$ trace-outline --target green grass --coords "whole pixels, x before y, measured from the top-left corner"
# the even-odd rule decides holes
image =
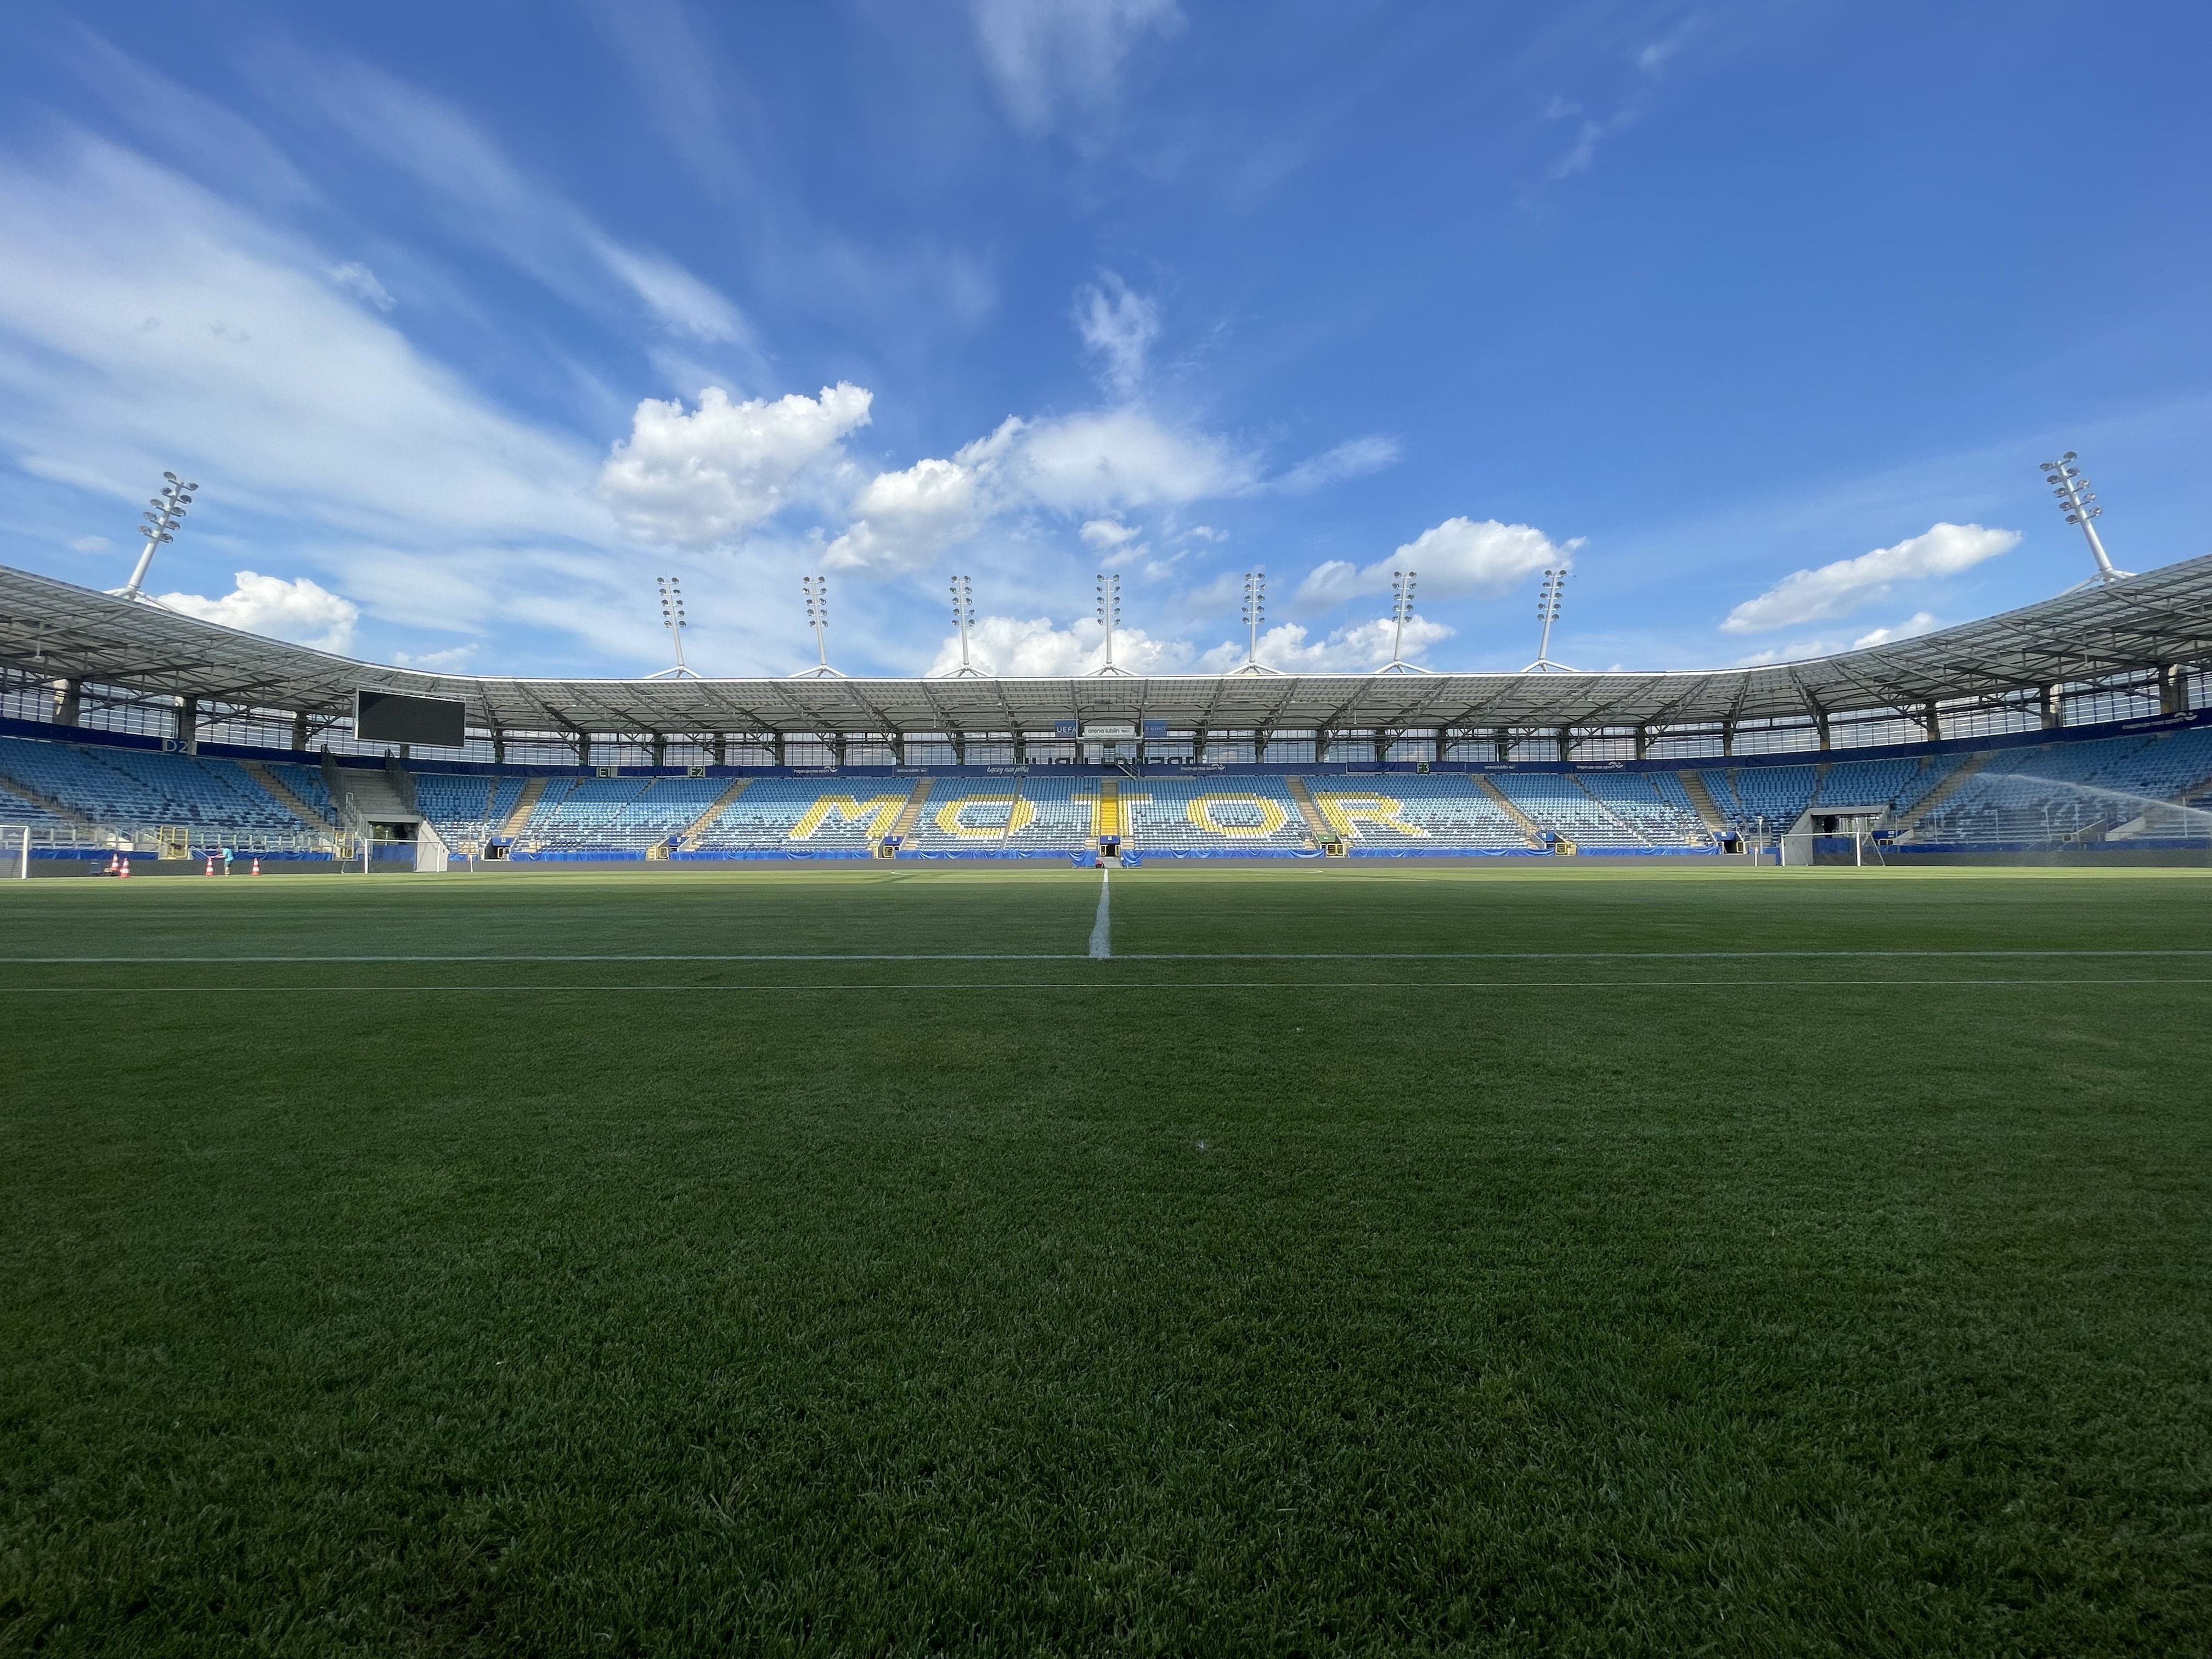
[[[2212,877],[2190,872],[1152,870],[1115,879],[1111,961],[1085,960],[1099,882],[1074,871],[0,884],[0,1654],[779,1653],[2205,1654],[2212,1638]]]

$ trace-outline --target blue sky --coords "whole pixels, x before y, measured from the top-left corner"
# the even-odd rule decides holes
[[[129,574],[137,514],[167,467],[198,479],[201,501],[149,583],[182,608],[371,657],[482,672],[632,674],[665,665],[653,578],[682,578],[692,663],[713,673],[787,673],[811,661],[799,577],[830,577],[832,661],[851,672],[939,672],[951,663],[948,578],[974,578],[979,659],[1003,672],[1081,672],[1097,660],[1094,574],[1121,576],[1121,664],[1153,672],[1235,665],[1243,572],[1268,574],[1267,659],[1284,668],[1364,669],[1386,659],[1389,572],[1421,573],[1408,653],[1438,668],[1515,669],[1534,655],[1535,583],[1547,563],[1573,567],[1553,656],[1580,666],[1688,667],[1790,657],[1968,618],[2063,590],[2089,562],[2041,488],[2036,463],[2074,447],[2099,487],[2115,559],[2138,570],[2203,552],[2212,422],[2212,161],[2200,82],[2212,15],[2185,3],[1358,3],[1357,0],[829,0],[799,7],[615,0],[307,8],[177,3],[10,6],[0,23],[0,487],[11,562],[106,588]]]

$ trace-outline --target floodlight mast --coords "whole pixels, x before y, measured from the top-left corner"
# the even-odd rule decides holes
[[[808,621],[814,635],[817,648],[817,665],[796,673],[793,678],[846,678],[841,672],[828,665],[826,657],[827,583],[826,574],[809,574],[802,578]]]
[[[1413,616],[1417,573],[1411,570],[1393,572],[1392,620],[1394,624],[1394,645],[1390,661],[1376,672],[1380,673],[1429,673],[1432,671],[1407,662],[1402,656],[1402,641],[1405,625]]]
[[[983,672],[973,666],[970,653],[970,630],[974,623],[971,582],[969,577],[962,575],[951,578],[951,587],[953,618],[957,633],[960,653],[960,665],[951,678],[984,678]]]
[[[1233,672],[1239,674],[1276,675],[1280,672],[1261,664],[1257,657],[1257,641],[1265,615],[1264,605],[1266,580],[1263,569],[1255,569],[1245,574],[1243,606],[1242,618],[1248,629],[1248,654],[1246,662]]]
[[[2098,568],[2090,580],[2099,584],[2108,584],[2125,579],[2132,574],[2115,568],[2092,521],[2102,514],[2087,478],[2073,465],[2078,458],[2075,452],[2067,451],[2058,461],[2042,463],[2041,468],[2063,511],[2066,522],[2080,526]]]
[[[1537,611],[1540,626],[1539,657],[1522,672],[1579,672],[1552,660],[1548,655],[1548,642],[1553,626],[1560,615],[1564,584],[1569,574],[1568,567],[1562,565],[1544,570]]]
[[[126,585],[116,593],[127,599],[143,599],[143,585],[158,546],[174,541],[173,532],[179,527],[199,485],[181,481],[174,471],[164,471],[165,487],[148,505],[155,510],[143,513],[138,532],[147,543]]]
[[[1120,579],[1118,574],[1099,574],[1096,579],[1097,592],[1096,615],[1104,635],[1104,653],[1102,666],[1094,672],[1094,677],[1129,677],[1127,672],[1116,666],[1114,660],[1115,634],[1121,619]]]
[[[656,577],[664,625],[669,633],[674,647],[675,665],[647,678],[699,678],[685,663],[682,635],[687,623],[679,579],[672,576]]]

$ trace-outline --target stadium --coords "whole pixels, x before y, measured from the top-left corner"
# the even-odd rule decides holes
[[[2201,861],[2212,848],[2212,746],[2203,663],[2212,659],[2212,557],[2083,589],[2007,615],[1830,659],[1711,672],[1305,677],[1261,672],[1197,678],[855,679],[825,672],[777,680],[544,681],[455,678],[349,661],[15,570],[0,569],[0,650],[7,675],[0,777],[19,873],[200,871],[223,848],[271,870],[448,871],[495,862],[670,866],[771,860],[1145,860],[1731,858],[1756,861]],[[398,723],[410,709],[431,725],[356,726],[362,697]]]
[[[2204,1280],[2203,967],[2212,559],[2191,560],[1889,647],[1710,673],[577,680],[454,678],[353,662],[15,569],[0,572],[6,939],[18,1584],[0,1629],[89,1646],[142,1625],[192,1652],[301,1638],[315,1650],[586,1650],[611,1614],[638,1650],[1096,1648],[1361,1651],[1492,1641],[1526,1651],[2172,1651],[2202,1635]]]
[[[2212,323],[2204,9],[1738,0],[864,0],[288,6],[257,0],[0,6],[0,1659],[2212,1659]]]

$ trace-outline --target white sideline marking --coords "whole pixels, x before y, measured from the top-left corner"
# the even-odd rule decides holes
[[[1101,888],[1095,922],[1089,939],[1088,957],[1094,959],[1109,959],[1112,955],[1110,945],[1109,883],[1110,872],[1101,866]]]
[[[2171,958],[2212,957],[2212,950],[2185,948],[2124,949],[1850,950],[1632,951],[1248,952],[1124,953],[1114,960],[1158,962],[1267,961],[1668,961],[1671,960]],[[1030,962],[1082,960],[1102,954],[1095,949],[1089,952],[986,953],[426,953],[356,954],[0,956],[0,965],[47,965],[368,963],[600,963]],[[1102,882],[1100,922],[1106,921],[1106,896]],[[1093,945],[1101,939],[1095,926]]]
[[[1029,991],[1091,993],[1103,990],[1182,991],[1196,988],[1278,991],[1365,989],[1402,991],[1446,989],[1538,990],[1743,988],[1741,979],[1513,980],[1484,981],[1114,981],[1085,978],[1063,981],[969,981],[659,983],[532,985],[531,994],[682,992],[740,994],[835,992]],[[2212,978],[2069,978],[2015,977],[1880,978],[1776,981],[1790,989],[1967,986],[1973,987],[2212,987]],[[169,996],[191,992],[232,996],[246,995],[263,988],[205,985],[127,986],[40,986],[9,988],[9,997],[34,994]],[[283,994],[513,994],[514,985],[287,985]]]

